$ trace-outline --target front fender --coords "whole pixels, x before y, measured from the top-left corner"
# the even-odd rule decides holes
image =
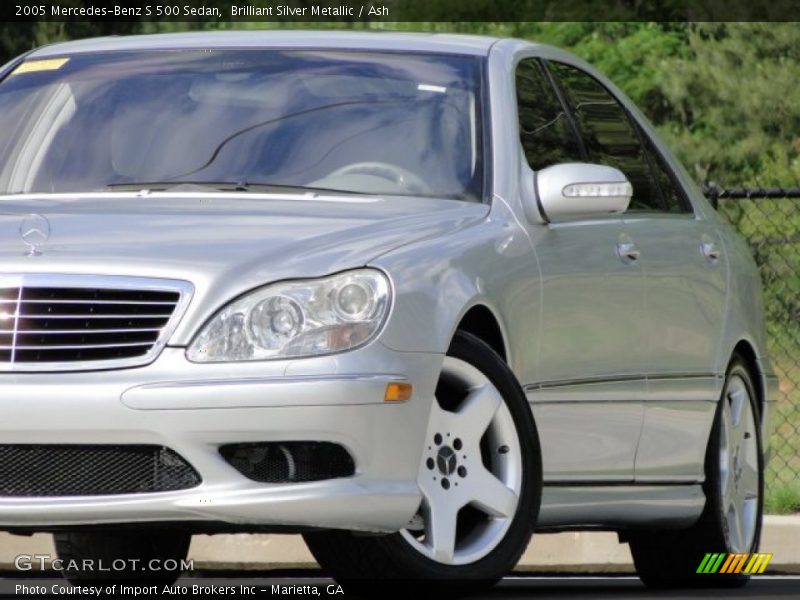
[[[381,337],[381,342],[393,350],[445,353],[461,318],[475,305],[483,305],[494,314],[504,335],[509,361],[521,381],[534,381],[540,308],[538,264],[528,236],[510,216],[510,212],[504,204],[497,202],[486,219],[451,232],[447,236],[410,244],[379,257],[371,264],[391,274],[395,292],[395,301],[389,321]]]

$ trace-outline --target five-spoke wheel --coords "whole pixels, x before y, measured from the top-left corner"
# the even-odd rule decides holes
[[[423,498],[419,514],[412,527],[402,532],[404,539],[422,554],[442,564],[455,565],[471,563],[485,556],[501,542],[517,510],[522,482],[522,450],[512,416],[499,391],[480,370],[465,361],[446,356],[436,401],[432,408],[418,481]]]
[[[720,427],[719,464],[720,471],[719,488],[725,522],[726,541],[731,551],[739,553],[749,552],[754,540],[759,514],[759,503],[760,489],[759,454],[756,419],[753,412],[753,404],[746,382],[738,375],[732,375],[723,398],[721,410],[722,414]]]
[[[361,536],[347,532],[319,532],[304,535],[310,550],[321,565],[340,581],[362,592],[374,590],[385,593],[385,581],[390,580],[399,586],[421,582],[447,586],[449,590],[466,585],[472,590],[495,582],[512,569],[527,546],[537,517],[541,495],[541,461],[538,434],[524,393],[503,359],[482,341],[469,334],[458,331],[443,362],[440,379],[431,406],[417,480],[421,498],[419,509],[407,528],[395,534],[383,536]]]
[[[701,517],[691,528],[681,531],[647,531],[632,533],[630,540],[631,550],[638,573],[646,584],[656,587],[702,586],[709,587],[736,587],[748,582],[745,574],[718,574],[696,573],[705,553],[752,553],[758,550],[763,508],[763,461],[757,397],[750,369],[743,357],[735,356],[729,366],[718,406],[706,456],[705,509]]]

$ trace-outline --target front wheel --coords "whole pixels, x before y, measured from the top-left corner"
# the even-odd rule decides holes
[[[55,533],[53,537],[57,555],[62,562],[64,578],[76,585],[103,584],[121,582],[164,585],[174,583],[179,577],[188,554],[191,537],[188,533],[148,528],[114,531],[80,531]]]
[[[387,536],[361,536],[347,532],[308,533],[305,538],[310,550],[322,567],[351,588],[366,590],[369,583],[392,581],[399,583],[421,582],[443,584],[452,589],[468,581],[470,587],[493,584],[514,567],[528,544],[540,505],[542,469],[538,434],[525,395],[507,365],[491,348],[474,336],[458,332],[445,358],[430,415],[417,480],[422,496],[419,511],[406,530]]]
[[[697,523],[687,530],[634,535],[630,540],[630,548],[638,574],[645,584],[651,587],[738,587],[747,583],[749,575],[742,572],[722,573],[725,557],[713,561],[716,566],[709,569],[701,568],[706,554],[750,554],[756,552],[759,546],[763,507],[763,456],[758,406],[752,376],[741,357],[735,356],[728,369],[722,395],[719,402],[706,456],[705,509]]]

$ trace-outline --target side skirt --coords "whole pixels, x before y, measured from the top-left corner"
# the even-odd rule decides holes
[[[642,527],[653,528],[684,528],[690,526],[701,516],[705,503],[705,496],[701,484],[643,485],[630,484],[614,485],[584,485],[568,483],[563,485],[545,485],[543,489],[542,504],[536,529],[622,529]]]

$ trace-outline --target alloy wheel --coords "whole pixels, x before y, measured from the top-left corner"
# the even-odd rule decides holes
[[[734,374],[729,380],[723,399],[719,454],[720,468],[720,496],[722,500],[723,525],[730,552],[745,553],[751,551],[757,527],[760,481],[758,455],[757,427],[748,386],[740,376]]]
[[[418,474],[418,484],[423,497],[419,512],[409,527],[401,532],[404,539],[417,551],[436,562],[448,565],[461,565],[475,562],[490,553],[503,539],[516,513],[522,486],[522,452],[519,437],[512,416],[499,391],[481,371],[464,361],[448,356],[444,360],[440,382],[431,411],[422,460]]]

